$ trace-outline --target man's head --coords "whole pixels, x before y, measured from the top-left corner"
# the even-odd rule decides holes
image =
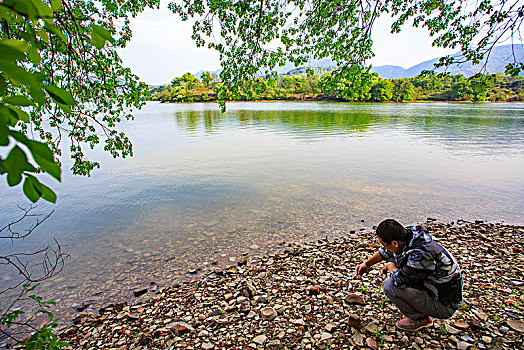
[[[379,224],[376,230],[377,235],[380,243],[388,250],[396,254],[399,254],[407,244],[411,241],[412,237],[412,233],[404,228],[402,225],[395,220],[391,219],[386,219]]]

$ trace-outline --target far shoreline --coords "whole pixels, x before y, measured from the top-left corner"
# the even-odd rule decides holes
[[[223,102],[228,103],[232,102],[237,103],[264,102],[292,102],[296,103],[299,102],[303,103],[312,102],[341,103],[366,104],[399,104],[422,103],[439,103],[462,104],[490,104],[513,103],[524,103],[524,101],[473,101],[433,100],[423,100],[401,101],[352,101],[333,99],[274,99],[270,100],[228,100]],[[183,104],[206,103],[219,103],[219,100],[197,101],[169,101],[147,100],[144,102],[158,102],[161,104]]]

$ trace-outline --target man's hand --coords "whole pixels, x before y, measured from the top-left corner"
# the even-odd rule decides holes
[[[382,260],[382,258],[379,252],[378,251],[373,254],[373,256],[363,263],[357,266],[356,271],[356,275],[362,275],[368,273],[370,267]]]
[[[356,269],[356,275],[362,275],[368,272],[369,271],[369,267],[365,264],[367,263],[363,263],[359,265],[358,265]]]
[[[385,264],[382,269],[382,273],[385,273],[383,274],[390,272],[397,270],[398,270],[394,262],[389,262]]]

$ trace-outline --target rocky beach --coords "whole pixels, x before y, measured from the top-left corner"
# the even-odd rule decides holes
[[[464,298],[461,309],[449,320],[435,320],[432,327],[412,333],[396,330],[395,323],[402,315],[383,293],[381,285],[386,276],[381,273],[379,264],[364,276],[355,276],[355,267],[374,252],[379,245],[373,233],[352,231],[332,240],[288,244],[278,253],[254,257],[246,255],[238,257],[235,264],[225,268],[217,267],[209,273],[197,270],[188,271],[192,280],[163,287],[156,285],[135,293],[136,299],[131,303],[112,304],[100,309],[98,314],[79,312],[72,325],[62,329],[61,337],[74,349],[344,349],[360,348],[381,349],[524,349],[524,227],[499,223],[471,222],[460,221],[443,224],[430,218],[424,225],[438,242],[452,252],[460,264],[464,278]]]

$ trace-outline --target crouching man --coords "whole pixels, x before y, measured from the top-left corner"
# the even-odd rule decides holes
[[[431,326],[432,322],[431,317],[442,319],[450,318],[459,307],[462,299],[462,279],[460,269],[454,257],[443,247],[434,241],[429,233],[424,227],[418,226],[404,227],[393,219],[387,219],[380,223],[375,231],[381,246],[373,256],[356,268],[356,275],[366,274],[371,266],[382,261],[387,262],[381,270],[385,273],[389,273],[389,277],[384,281],[383,286],[385,294],[398,308],[406,317],[396,323],[397,328],[412,331]]]

